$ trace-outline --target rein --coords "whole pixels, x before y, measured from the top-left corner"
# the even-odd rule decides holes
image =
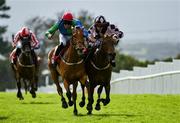
[[[71,62],[73,63],[68,62],[60,55],[61,60],[66,64],[72,66],[73,65],[77,65],[83,63],[84,60],[82,58],[80,61],[76,62]]]
[[[20,66],[25,67],[34,67],[35,65],[34,64],[30,65],[23,65],[20,61],[18,57],[18,62]]]
[[[91,65],[96,69],[101,71],[102,70],[108,69],[110,67],[110,63],[108,63],[105,67],[101,68],[97,67],[93,61],[91,59],[90,61]]]

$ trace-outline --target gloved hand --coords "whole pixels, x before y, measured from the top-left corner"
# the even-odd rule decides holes
[[[52,34],[49,33],[49,32],[45,32],[47,33],[45,34],[47,38],[51,40],[52,38]]]
[[[116,46],[117,45],[119,41],[119,39],[117,35],[115,34],[114,33],[113,38],[115,41]]]
[[[34,48],[35,50],[40,48],[40,45],[36,46]]]
[[[115,34],[114,33],[112,37],[114,38],[112,39],[119,40],[117,35]]]

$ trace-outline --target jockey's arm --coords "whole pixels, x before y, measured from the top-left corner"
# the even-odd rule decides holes
[[[45,36],[49,39],[51,39],[54,34],[58,29],[59,22],[55,23],[45,34]]]
[[[40,47],[39,41],[37,39],[34,33],[31,34],[31,38],[33,45],[34,50],[35,49],[39,49]]]
[[[83,28],[83,26],[80,20],[76,19],[75,18],[72,22],[72,26],[74,27],[78,27]]]
[[[83,29],[83,33],[84,37],[88,38],[88,31],[85,29],[80,20],[76,19],[74,19],[72,23],[72,26],[75,27],[79,27]]]
[[[111,24],[108,29],[110,30],[111,34],[115,34],[113,36],[113,38],[116,38],[118,40],[122,38],[124,34],[123,33],[123,32],[118,29],[114,24]]]

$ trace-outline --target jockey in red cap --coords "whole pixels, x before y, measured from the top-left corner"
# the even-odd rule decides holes
[[[55,33],[58,29],[60,33],[59,36],[59,41],[60,43],[57,48],[56,48],[52,58],[52,63],[54,67],[55,68],[57,64],[57,59],[59,58],[59,54],[63,48],[67,45],[70,40],[70,39],[72,36],[72,29],[71,27],[73,26],[82,28],[84,33],[84,37],[87,37],[88,33],[88,31],[83,28],[85,27],[83,27],[81,22],[79,21],[81,20],[74,19],[72,13],[68,12],[66,13],[64,13],[64,15],[49,29],[45,34],[48,39],[51,39],[54,33]]]
[[[39,41],[37,39],[35,35],[29,28],[25,27],[24,27],[19,31],[18,31],[13,40],[12,45],[12,46],[16,48],[11,52],[10,57],[11,63],[12,63],[14,64],[17,60],[17,56],[20,54],[21,50],[19,48],[19,41],[24,39],[28,40],[27,39],[31,41],[31,47],[34,49],[39,49],[40,45],[39,46]],[[35,65],[37,62],[37,56],[35,54],[34,50],[32,50],[32,54],[34,59]]]

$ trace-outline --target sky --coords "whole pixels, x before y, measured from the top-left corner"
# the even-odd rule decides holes
[[[9,19],[0,20],[0,23],[7,24],[8,26],[8,34],[16,32],[24,25],[25,21],[32,18],[32,17],[39,16],[47,18],[52,18],[57,19],[56,13],[63,11],[71,11],[76,16],[80,10],[88,10],[90,14],[95,16],[100,15],[104,15],[107,20],[111,23],[113,23],[119,27],[125,34],[123,40],[129,42],[137,40],[149,41],[150,38],[156,41],[160,39],[167,41],[167,40],[176,41],[180,41],[180,0],[6,0],[6,4],[11,7],[10,11],[6,12],[12,17]]]

